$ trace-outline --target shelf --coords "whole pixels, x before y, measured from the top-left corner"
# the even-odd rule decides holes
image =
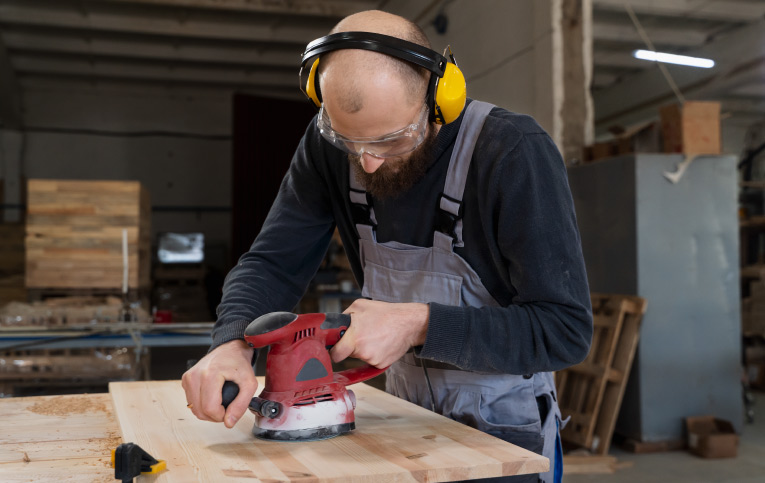
[[[748,218],[740,220],[739,225],[742,228],[748,228],[765,227],[765,216],[761,215],[753,216]]]
[[[757,180],[759,181],[743,181],[739,183],[739,186],[743,188],[748,188],[765,189],[765,181],[761,180]]]
[[[740,270],[741,277],[747,279],[757,279],[764,278],[765,272],[765,264],[758,264],[742,267]]]

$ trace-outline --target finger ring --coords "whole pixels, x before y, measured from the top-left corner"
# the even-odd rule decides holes
[[[193,408],[193,403],[188,403],[187,405],[187,409],[188,407],[189,409]]]

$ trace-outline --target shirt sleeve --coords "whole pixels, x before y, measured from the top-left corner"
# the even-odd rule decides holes
[[[316,164],[322,155],[314,122],[312,122],[300,142],[261,231],[249,250],[239,258],[237,265],[228,273],[224,283],[221,303],[217,309],[217,321],[212,332],[213,343],[210,350],[228,341],[243,338],[244,331],[251,321],[265,313],[292,310],[299,301],[316,272],[326,252],[334,227],[331,205],[327,192],[327,183]]]
[[[452,364],[467,370],[495,373],[524,374],[559,370],[582,361],[589,351],[592,335],[592,314],[588,284],[573,204],[564,163],[556,147],[546,133],[524,134],[513,149],[497,154],[496,176],[484,177],[486,198],[479,200],[488,235],[500,252],[494,266],[509,283],[508,291],[513,293],[510,303],[500,307],[455,307],[431,303],[426,342],[419,352],[420,357]]]

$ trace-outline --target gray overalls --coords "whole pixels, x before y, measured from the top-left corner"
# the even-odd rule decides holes
[[[425,303],[432,302],[455,306],[499,306],[470,265],[453,251],[453,247],[464,247],[459,209],[475,144],[488,114],[494,106],[473,100],[466,109],[450,162],[444,190],[440,203],[441,209],[452,214],[457,221],[452,232],[454,237],[438,231],[434,231],[433,246],[429,248],[407,245],[397,242],[377,243],[374,227],[376,223],[373,207],[368,204],[366,193],[351,171],[350,178],[350,196],[352,204],[362,205],[368,214],[369,223],[357,223],[361,263],[364,271],[363,296],[373,300],[398,303],[414,302]],[[560,412],[557,405],[552,373],[538,373],[531,375],[489,374],[464,371],[455,366],[419,359],[410,351],[387,370],[386,391],[426,408],[431,408],[431,399],[422,366],[425,363],[434,394],[433,406],[438,413],[536,452],[550,459],[550,471],[539,475],[541,481],[552,482]],[[545,420],[541,422],[540,411],[546,410]],[[536,482],[536,474],[529,479]]]

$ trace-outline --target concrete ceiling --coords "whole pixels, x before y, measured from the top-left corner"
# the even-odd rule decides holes
[[[709,58],[717,63],[712,69],[667,65],[668,70],[686,99],[721,100],[724,115],[765,119],[765,0],[628,0],[593,0],[593,60],[594,64],[592,85],[596,128],[601,133],[612,126],[623,126],[641,121],[655,114],[658,106],[676,101],[676,97],[656,63],[635,59],[630,54],[636,49],[648,49],[624,6],[628,3],[658,51]]]
[[[0,0],[0,81],[6,94],[0,96],[0,113],[18,110],[16,93],[27,89],[77,86],[121,89],[184,90],[223,92],[246,90],[273,96],[297,96],[297,65],[305,43],[325,34],[342,17],[361,10],[380,8],[409,17],[422,25],[429,23],[445,0]],[[765,0],[629,0],[631,5],[658,50],[711,57],[719,63],[712,70],[673,66],[670,71],[687,97],[721,98],[729,110],[754,116],[765,116]],[[632,59],[632,50],[645,47],[621,0],[593,0],[593,89],[596,125],[601,131],[610,125],[635,122],[659,105],[673,100],[673,94],[654,63]]]

